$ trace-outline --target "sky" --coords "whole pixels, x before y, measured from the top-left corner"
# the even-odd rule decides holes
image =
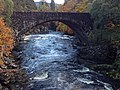
[[[55,2],[55,3],[59,4],[63,4],[64,2],[64,0],[54,0]],[[50,0],[44,0],[49,3],[52,1]],[[42,1],[40,0],[33,0],[36,2]]]

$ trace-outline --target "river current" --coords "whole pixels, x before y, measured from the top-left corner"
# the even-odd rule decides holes
[[[103,81],[104,77],[103,75],[91,70],[83,65],[78,63],[76,58],[78,54],[78,48],[81,48],[75,44],[75,37],[73,36],[65,35],[59,32],[51,32],[47,34],[43,34],[29,35],[24,38],[24,42],[26,42],[23,47],[22,51],[20,52],[19,52],[22,59],[22,63],[21,66],[26,70],[30,80],[28,84],[25,88],[25,90],[114,90],[111,84],[107,82]]]

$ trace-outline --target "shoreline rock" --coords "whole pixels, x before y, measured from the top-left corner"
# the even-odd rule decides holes
[[[113,64],[115,61],[117,54],[117,49],[109,45],[98,45],[94,46],[81,46],[78,51],[79,52],[78,57],[79,58],[81,59],[79,60],[83,59],[88,60],[89,63],[90,61],[92,65],[92,63],[95,64]]]
[[[117,89],[114,89],[117,90],[119,88],[120,88],[120,57],[119,53],[120,49],[118,49],[115,47],[111,45],[97,45],[95,46],[90,47],[86,46],[85,46],[79,49],[78,60],[79,63],[82,64],[83,64],[93,70],[104,75],[104,76],[108,77],[112,79],[115,86]]]
[[[12,59],[16,57],[8,57],[10,58],[6,57],[4,63],[5,61],[5,69],[4,67],[0,67],[0,90],[23,90],[24,87],[28,81],[28,78],[26,72],[20,68],[20,65],[19,60],[15,59],[16,60]]]

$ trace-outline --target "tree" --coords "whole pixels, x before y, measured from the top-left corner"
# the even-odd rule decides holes
[[[93,7],[91,11],[92,16],[94,19],[95,23],[94,24],[96,25],[93,25],[97,27],[95,28],[106,29],[104,28],[111,26],[109,27],[114,27],[115,24],[116,27],[119,26],[120,22],[120,17],[119,19],[120,11],[120,4],[119,6],[120,0],[114,0],[116,1],[112,0],[96,0],[93,5]]]
[[[77,12],[90,12],[90,11],[92,7],[93,0],[82,0],[75,6],[74,11]]]
[[[47,11],[45,12],[50,11],[50,8],[46,5],[44,4],[40,6],[38,10],[41,11]]]
[[[66,12],[74,12],[76,7],[80,1],[78,0],[66,0],[64,4],[65,5],[63,5],[59,7],[59,11]],[[62,31],[69,34],[74,34],[74,32],[66,25],[62,23],[59,23],[58,27],[56,28],[60,31]],[[76,9],[76,11],[77,11],[77,10]]]
[[[96,0],[93,4],[92,8],[90,12],[92,16],[92,17],[94,20],[94,33],[97,35],[95,36],[102,39],[111,40],[120,40],[120,35],[118,30],[120,29],[120,6],[119,2],[120,4],[120,0]]]
[[[0,15],[1,17],[4,10],[4,0],[0,0]]]
[[[8,25],[9,23],[10,25],[11,19],[10,18],[13,12],[13,5],[14,7],[12,0],[0,0],[0,16],[4,18]]]
[[[58,27],[57,28],[58,31],[61,31],[65,33],[73,35],[74,33],[72,29],[71,31],[71,28],[66,25],[62,23],[59,23]]]
[[[55,4],[54,0],[51,0],[50,6],[52,11],[55,11]]]
[[[50,8],[45,0],[41,1],[41,3],[38,9],[40,11],[50,11]]]
[[[59,11],[66,12],[66,11],[69,12],[73,11],[73,10],[78,2],[78,0],[69,0],[65,1],[65,4],[59,7]]]
[[[33,0],[13,0],[14,4],[14,11],[20,11],[24,12],[25,11],[32,11],[37,9],[37,8]]]
[[[0,20],[0,66],[5,63],[3,63],[4,59],[4,56],[7,57],[10,55],[11,51],[13,48],[14,43],[13,32],[9,27],[7,27],[3,19],[1,17]]]
[[[4,14],[5,16],[4,17],[6,21],[6,23],[7,21],[9,25],[11,22],[11,16],[13,13],[13,9],[14,5],[12,0],[4,0],[5,4]]]

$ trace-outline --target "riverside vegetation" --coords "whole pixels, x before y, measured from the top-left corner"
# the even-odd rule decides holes
[[[12,49],[14,48],[15,44],[14,29],[13,31],[11,27],[10,26],[11,22],[11,18],[10,18],[13,12],[14,6],[13,1],[11,0],[0,0],[0,90],[7,90],[5,89],[10,90],[8,89],[14,90],[22,88],[22,87],[26,81],[26,79],[24,80],[21,79],[24,77],[26,77],[23,70],[20,69],[19,64],[15,59],[14,61],[14,56],[12,54]]]

